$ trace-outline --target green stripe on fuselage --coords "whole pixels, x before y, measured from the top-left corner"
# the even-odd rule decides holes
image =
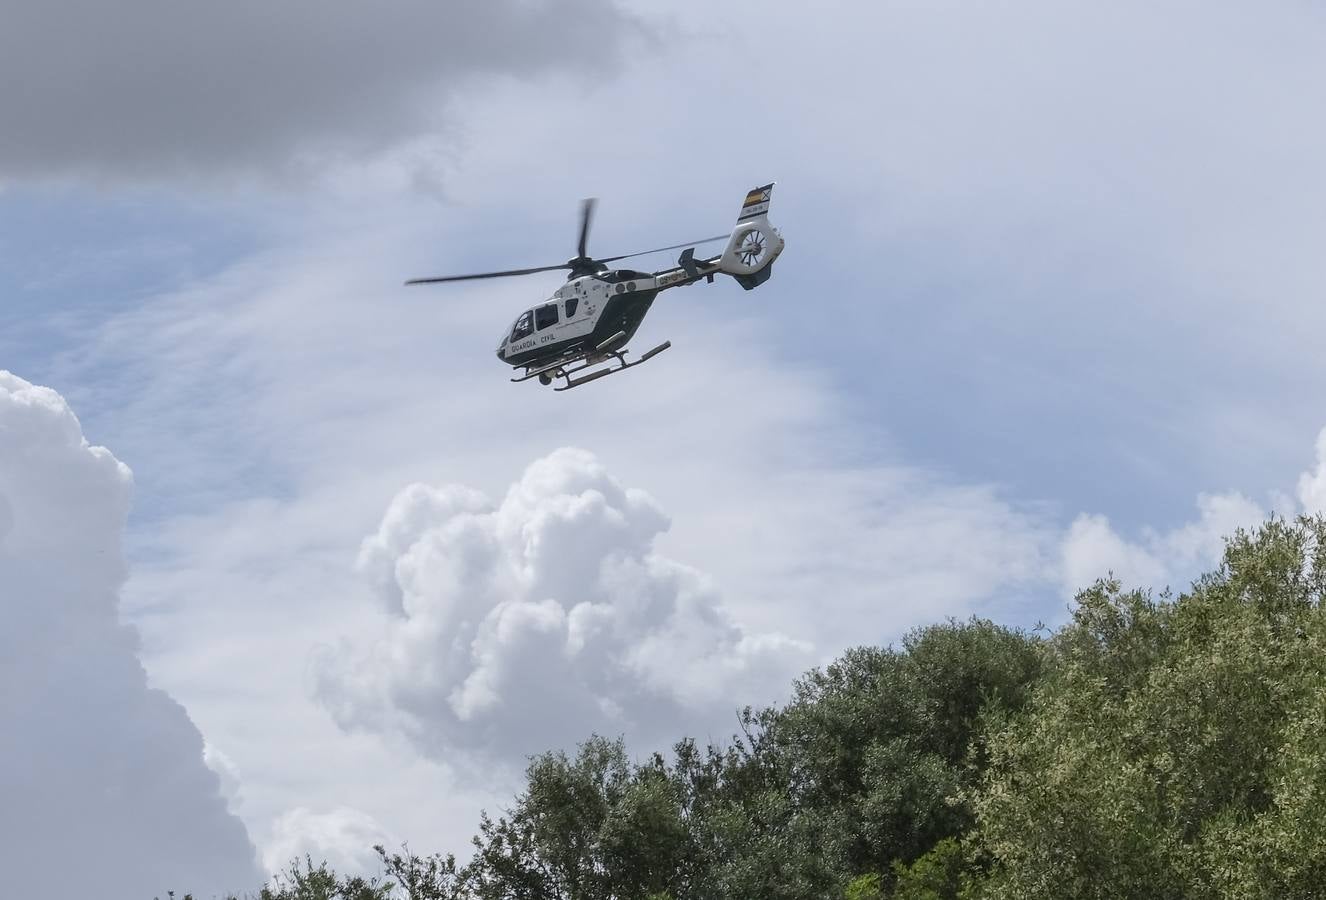
[[[590,351],[620,332],[627,333],[622,345],[633,337],[658,294],[658,289],[617,294],[607,299],[594,329],[589,335],[537,346],[514,356],[506,357],[503,361],[514,367],[532,367],[553,362],[562,357]]]

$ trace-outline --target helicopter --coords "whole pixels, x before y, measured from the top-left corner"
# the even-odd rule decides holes
[[[443,283],[533,274],[568,269],[567,281],[544,302],[520,313],[502,338],[496,352],[498,359],[518,372],[511,382],[522,382],[537,378],[544,386],[561,381],[553,390],[564,391],[642,364],[672,346],[667,340],[628,362],[626,348],[660,292],[705,280],[712,284],[717,274],[729,275],[748,291],[768,281],[774,261],[784,249],[784,240],[767,218],[773,182],[747,192],[734,229],[726,234],[652,250],[599,259],[587,255],[588,236],[597,200],[590,198],[582,202],[577,256],[561,264],[474,274],[410,279],[406,285]],[[607,264],[633,257],[684,248],[675,267],[653,272],[611,267]],[[696,258],[695,246],[727,239],[725,250],[717,256]]]

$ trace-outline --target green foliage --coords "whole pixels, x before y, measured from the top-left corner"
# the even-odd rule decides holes
[[[951,838],[946,838],[935,845],[932,849],[909,865],[894,863],[893,870],[895,879],[890,900],[957,900],[963,885],[964,876],[967,872],[967,863],[959,842]]]
[[[790,900],[841,896],[853,900],[964,900],[1036,898],[1308,898],[1325,896],[1326,870],[1326,520],[1275,521],[1229,541],[1223,564],[1175,601],[1103,581],[1080,594],[1070,622],[1046,641],[978,619],[917,629],[894,648],[858,648],[798,681],[786,706],[741,713],[738,734],[723,744],[677,743],[671,756],[632,762],[622,741],[591,737],[571,756],[550,752],[531,761],[524,790],[500,818],[482,817],[471,862],[378,850],[386,882],[343,879],[306,859],[262,891],[260,900]]]
[[[881,876],[877,873],[867,873],[856,878],[849,882],[844,891],[845,900],[884,900]]]
[[[1230,540],[1222,567],[1172,603],[1104,581],[1080,595],[1072,622],[1053,640],[1048,667],[1026,716],[1008,723],[991,738],[992,763],[975,801],[980,823],[977,836],[994,867],[986,890],[997,897],[1307,897],[1326,883],[1326,772],[1326,687],[1321,676],[1326,640],[1322,520],[1278,521]]]
[[[826,862],[840,881],[860,872],[888,871],[893,860],[913,860],[943,838],[959,834],[971,823],[971,812],[961,797],[986,757],[980,732],[985,718],[1012,715],[1025,704],[1041,666],[1036,639],[984,620],[933,626],[910,633],[900,649],[854,649],[823,670],[811,672],[797,684],[791,704],[763,719],[781,781],[801,805],[813,811],[807,818],[820,837]]]
[[[474,860],[462,874],[465,885],[479,898],[527,897],[536,900],[640,900],[669,890],[687,869],[688,833],[680,818],[680,798],[660,759],[640,768],[631,765],[622,742],[595,737],[583,744],[574,760],[561,753],[550,753],[534,759],[527,772],[527,788],[510,812],[496,821],[483,817]]]
[[[689,900],[755,897],[792,900],[836,894],[860,871],[890,872],[893,860],[914,860],[944,838],[961,832],[971,817],[960,796],[983,754],[976,739],[985,714],[1016,712],[1024,703],[1041,664],[1034,639],[987,622],[949,623],[912,633],[899,650],[855,650],[824,670],[808,673],[785,708],[743,712],[731,744],[700,749],[692,740],[678,743],[671,763],[657,756],[644,765],[631,765],[622,742],[593,738],[572,758],[557,752],[535,758],[527,773],[527,788],[503,818],[482,820],[475,859],[456,880],[478,898],[510,897],[639,900],[663,892]]]
[[[324,861],[315,866],[307,855],[304,860],[293,859],[286,870],[274,876],[269,884],[262,887],[256,896],[256,900],[391,900],[395,897],[392,882],[354,876],[344,877],[336,875]],[[176,892],[167,891],[167,900],[175,900]],[[194,895],[185,893],[182,900],[194,900]],[[227,895],[225,900],[241,900],[235,895]],[[245,894],[245,900],[255,900],[255,895]],[[426,900],[421,895],[410,900]]]
[[[470,896],[466,888],[464,873],[457,865],[454,855],[419,857],[409,852],[408,847],[403,848],[403,853],[388,853],[382,845],[375,845],[374,849],[378,855],[388,879],[394,880],[395,886],[409,900],[458,900]],[[390,893],[386,896],[395,897],[396,893]]]
[[[295,859],[285,872],[275,877],[272,884],[262,888],[259,893],[259,900],[388,900],[392,895],[392,885],[388,882],[379,882],[375,879],[367,880],[357,876],[338,878],[325,861],[315,867],[307,856],[302,864]]]

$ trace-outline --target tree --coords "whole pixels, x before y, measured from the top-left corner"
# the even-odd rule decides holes
[[[642,765],[631,765],[622,742],[593,737],[571,758],[555,752],[534,759],[527,772],[527,787],[504,817],[482,819],[475,860],[459,874],[460,882],[484,900],[519,897],[540,900],[639,900],[664,891],[684,900],[722,900],[739,897],[791,900],[832,895],[861,873],[882,872],[886,888],[901,870],[891,864],[913,862],[946,838],[961,834],[972,819],[962,791],[975,782],[985,757],[980,734],[985,717],[1011,715],[1023,706],[1041,666],[1035,638],[983,621],[945,623],[911,633],[898,649],[857,649],[799,681],[786,707],[743,712],[731,743],[700,748],[688,739],[676,745],[671,763],[659,755]]]
[[[316,868],[307,855],[304,861],[293,860],[285,872],[276,876],[271,885],[265,886],[259,891],[258,900],[390,900],[393,888],[392,883],[358,877],[338,877],[323,860]]]
[[[532,900],[638,900],[669,890],[684,869],[688,848],[686,827],[680,820],[679,800],[660,758],[643,767],[631,766],[622,741],[594,737],[582,744],[573,760],[560,752],[537,757],[527,770],[527,787],[508,814],[494,821],[485,815],[475,840],[476,856],[463,874],[467,885],[482,899],[525,898]]]
[[[894,883],[890,896],[891,900],[958,900],[970,867],[959,842],[952,838],[946,838],[938,843],[929,851],[907,866],[899,862],[893,865]]]
[[[1046,641],[984,621],[950,622],[914,631],[895,648],[859,648],[799,679],[786,706],[743,712],[731,742],[701,746],[688,739],[638,765],[628,758],[623,741],[592,737],[571,756],[550,752],[531,761],[524,790],[500,818],[482,817],[472,862],[378,851],[390,882],[343,879],[307,860],[260,894],[265,900],[475,900],[782,900],[842,896],[858,900],[978,900],[982,898],[1319,898],[1326,879],[1326,518],[1269,523],[1229,540],[1221,566],[1175,600],[1103,580],[1079,595],[1070,622]]]
[[[878,873],[868,873],[855,878],[849,882],[844,891],[844,900],[884,900],[884,896],[881,877]]]
[[[767,712],[759,721],[765,732],[763,743],[780,782],[806,822],[802,832],[813,830],[826,862],[840,883],[860,873],[890,872],[893,861],[911,862],[945,838],[961,834],[972,821],[963,788],[975,784],[985,757],[982,731],[985,718],[1013,715],[1026,703],[1041,666],[1037,639],[1020,632],[976,619],[921,628],[906,636],[900,649],[857,648],[822,670],[812,671],[796,684],[792,701],[785,708]]]
[[[1321,678],[1326,626],[1322,603],[1326,578],[1326,520],[1303,519],[1294,524],[1274,520],[1252,534],[1240,533],[1229,541],[1222,566],[1176,600],[1123,589],[1117,581],[1105,580],[1079,595],[1072,620],[1050,643],[1046,672],[1024,716],[1004,722],[990,740],[991,764],[974,801],[979,820],[977,841],[992,869],[986,888],[989,897],[1309,897],[1326,882],[1326,727],[1326,689]]]
[[[389,854],[382,845],[375,845],[374,850],[378,855],[388,879],[394,879],[396,887],[405,894],[406,900],[462,900],[470,896],[466,883],[466,873],[458,867],[454,855],[443,856],[438,853],[424,858],[411,853],[407,847],[402,847],[402,852]]]
[[[285,871],[275,875],[269,884],[263,886],[256,896],[256,900],[392,900],[394,887],[391,882],[375,878],[367,879],[358,876],[340,877],[324,861],[315,866],[308,855],[304,860],[293,859]],[[175,900],[176,892],[167,891],[167,900]],[[182,900],[194,900],[194,895],[185,893]],[[238,896],[230,894],[224,900],[241,900]],[[245,893],[245,900],[254,900],[254,895]],[[424,900],[416,897],[411,900]]]

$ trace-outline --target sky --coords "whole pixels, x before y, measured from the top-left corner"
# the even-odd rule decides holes
[[[919,624],[977,615],[1022,628],[1064,621],[1075,591],[1112,572],[1134,587],[1177,590],[1218,561],[1223,536],[1275,514],[1326,512],[1325,306],[1326,130],[1318,113],[1326,90],[1326,10],[1309,3],[831,1],[821,4],[628,0],[387,1],[367,11],[303,2],[177,7],[148,2],[0,6],[0,617],[0,782],[0,865],[23,895],[122,898],[253,889],[296,854],[372,874],[374,841],[464,854],[481,810],[501,811],[529,754],[618,733],[640,757],[684,735],[723,741],[740,706],[780,702],[795,676],[856,644],[889,644]],[[726,280],[663,294],[635,342],[674,344],[648,366],[564,394],[510,381],[492,351],[518,312],[552,293],[559,274],[407,289],[405,278],[556,263],[573,255],[580,198],[600,197],[590,253],[614,256],[728,229],[748,188],[776,180],[770,217],[788,243],[769,282],[751,293]],[[45,875],[73,854],[91,863],[52,891]]]

